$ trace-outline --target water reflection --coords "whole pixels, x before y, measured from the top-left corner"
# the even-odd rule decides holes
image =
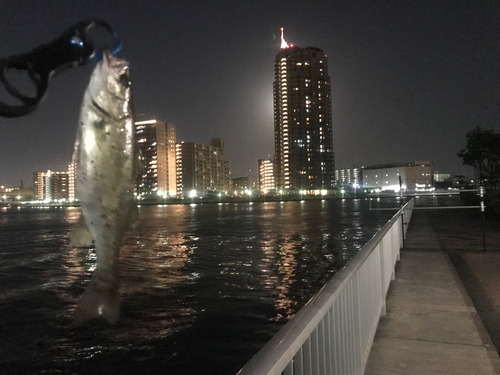
[[[265,274],[264,286],[269,289],[277,291],[274,304],[276,312],[276,316],[272,319],[279,319],[293,315],[295,302],[290,297],[290,291],[291,287],[296,280],[298,264],[297,257],[301,241],[300,230],[302,223],[301,204],[297,205],[296,202],[285,202],[279,205],[280,212],[278,221],[273,211],[277,203],[272,202],[268,202],[264,204],[264,210],[267,210],[267,214],[263,217],[261,230],[265,240],[260,243],[264,254],[264,261],[271,265],[270,272]],[[287,219],[293,218],[292,222],[286,223]]]
[[[262,217],[260,221],[261,226],[260,230],[263,234],[260,246],[263,253],[263,261],[265,265],[263,275],[263,284],[265,288],[275,293],[274,298],[275,313],[272,319],[279,321],[292,317],[296,312],[311,295],[311,291],[330,271],[335,269],[335,250],[332,244],[329,229],[328,207],[326,201],[315,202],[308,202],[308,207],[300,202],[286,202],[278,204],[274,202],[265,203],[263,208],[267,214]],[[275,210],[279,210],[279,215],[276,214]],[[316,266],[310,267],[316,262]],[[312,203],[316,207],[311,207]]]
[[[335,201],[321,200],[304,204],[300,202],[263,203],[264,214],[259,220],[261,236],[260,246],[263,253],[262,265],[262,282],[265,289],[274,291],[275,320],[279,321],[288,319],[330,278],[349,261],[370,237],[370,230],[375,230],[367,224],[366,202],[359,200],[339,200]],[[372,212],[368,216],[377,217],[380,213]]]
[[[40,210],[29,213],[15,210],[0,228],[0,298],[9,309],[0,312],[8,342],[0,338],[0,348],[9,347],[9,361],[30,372],[92,373],[97,364],[102,372],[135,373],[141,372],[186,374],[206,373],[206,367],[219,374],[234,374],[242,364],[330,278],[341,268],[393,213],[386,211],[367,211],[369,201],[337,200],[323,201],[177,205],[140,207],[139,223],[125,237],[120,261],[122,316],[116,327],[98,321],[76,330],[71,325],[74,307],[91,279],[95,265],[95,249],[70,249],[68,233],[80,217],[80,209]],[[31,360],[22,362],[26,352]]]
[[[188,278],[181,270],[187,261],[191,250],[187,244],[188,232],[191,216],[188,206],[175,206],[155,207],[155,211],[150,209],[142,210],[139,224],[133,232],[122,248],[122,274],[129,276],[123,282],[122,292],[124,296],[140,293],[150,293],[156,290],[167,290]]]

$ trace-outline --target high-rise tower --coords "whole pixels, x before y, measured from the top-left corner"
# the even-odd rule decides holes
[[[331,90],[327,56],[321,49],[314,47],[302,48],[287,44],[283,37],[283,28],[282,33],[282,41],[281,48],[275,60],[274,101],[275,157],[276,189],[303,190],[307,191],[333,188],[335,180],[335,175],[332,128],[331,97]]]
[[[176,130],[174,125],[163,122],[154,119],[152,120],[140,121],[135,123],[137,135],[137,139],[141,153],[142,164],[142,174],[138,186],[137,193],[143,198],[153,198],[171,196],[176,196]]]

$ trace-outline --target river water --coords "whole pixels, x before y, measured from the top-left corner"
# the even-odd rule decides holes
[[[97,320],[79,328],[72,327],[72,314],[78,300],[88,284],[95,266],[95,249],[75,249],[68,246],[68,233],[80,217],[80,208],[0,208],[0,373],[13,374],[121,374],[154,373],[183,375],[210,374],[235,374],[323,284],[342,268],[356,253],[394,214],[395,210],[373,211],[366,200],[337,200],[298,202],[268,202],[155,206],[140,206],[140,216],[136,227],[128,233],[121,251],[121,320],[113,326]],[[387,204],[393,207],[398,203],[394,201]]]

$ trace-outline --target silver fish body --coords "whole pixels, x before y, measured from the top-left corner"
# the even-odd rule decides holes
[[[113,324],[119,320],[119,255],[124,235],[131,223],[136,207],[133,194],[139,167],[138,149],[136,145],[128,63],[105,53],[103,60],[98,63],[92,75],[82,103],[79,126],[73,159],[77,166],[76,195],[80,202],[84,223],[82,230],[88,228],[95,245],[97,260],[93,278],[75,310],[75,323],[78,325],[97,317],[101,317]]]

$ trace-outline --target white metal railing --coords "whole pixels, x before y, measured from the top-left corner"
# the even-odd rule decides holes
[[[238,375],[321,375],[325,374],[358,375],[364,372],[380,317],[385,314],[385,301],[390,282],[394,277],[394,271],[400,252],[415,200],[411,199],[360,251],[346,266],[343,270],[330,280],[238,373]]]

